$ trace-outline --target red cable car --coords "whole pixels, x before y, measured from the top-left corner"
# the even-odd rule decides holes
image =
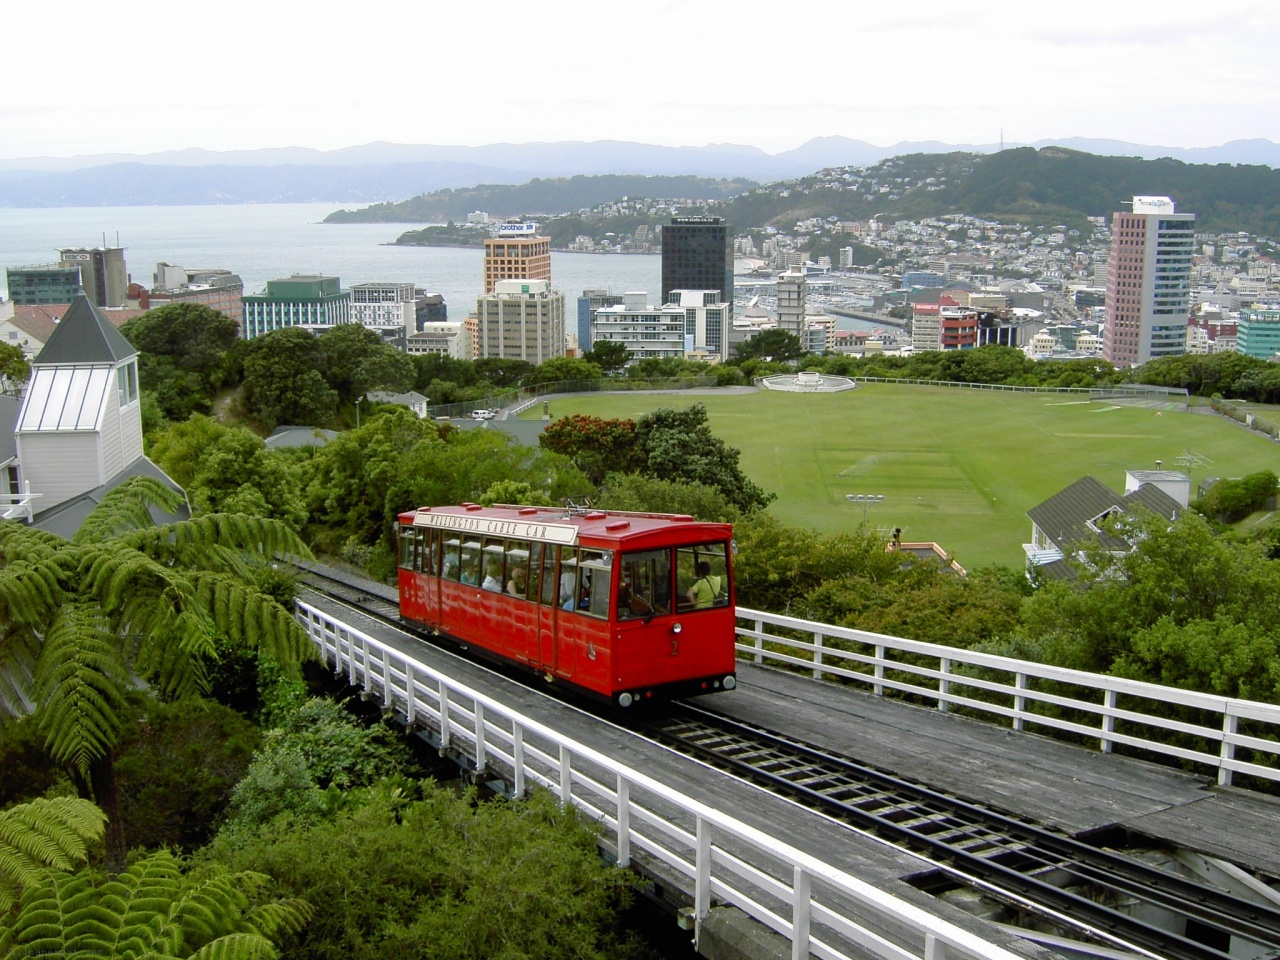
[[[555,682],[626,707],[643,700],[690,696],[735,688],[735,619],[729,524],[699,522],[688,516],[562,508],[464,504],[458,506],[426,507],[399,515],[399,589],[401,615],[491,656],[528,668]]]

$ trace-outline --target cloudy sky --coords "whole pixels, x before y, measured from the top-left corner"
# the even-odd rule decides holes
[[[907,140],[983,143],[1083,136],[1180,147],[1211,146],[1242,137],[1280,140],[1280,7],[1276,0],[1072,0],[928,0],[791,3],[757,0],[309,0],[222,0],[215,4],[151,0],[14,2],[0,16],[6,43],[0,95],[0,158],[148,152],[196,147],[220,150],[297,146],[331,149],[374,141],[441,144],[618,139],[667,145],[748,144],[776,154],[816,137],[838,135],[886,146]]]

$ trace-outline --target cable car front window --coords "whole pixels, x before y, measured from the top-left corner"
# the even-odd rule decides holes
[[[620,576],[617,600],[617,616],[619,620],[648,617],[671,613],[671,560],[669,548],[645,551],[623,553],[621,559]]]

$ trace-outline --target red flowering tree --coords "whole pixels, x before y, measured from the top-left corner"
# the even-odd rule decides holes
[[[642,471],[646,463],[646,454],[637,442],[635,421],[623,419],[605,419],[577,414],[555,420],[541,435],[540,444],[544,449],[568,456],[595,485],[599,485],[609,472],[630,473]]]

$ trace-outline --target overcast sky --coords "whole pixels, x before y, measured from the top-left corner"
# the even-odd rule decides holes
[[[1276,0],[1072,0],[909,0],[897,3],[840,0],[801,3],[755,0],[383,0],[221,0],[217,4],[148,0],[12,0],[3,7],[4,69],[0,89],[0,158],[148,152],[196,147],[219,150],[295,146],[331,149],[374,141],[441,144],[617,139],[676,146],[737,142],[777,153],[819,136],[839,135],[887,146],[905,140],[995,143],[1080,136],[1180,147],[1211,146],[1242,137],[1280,140],[1280,8]]]

